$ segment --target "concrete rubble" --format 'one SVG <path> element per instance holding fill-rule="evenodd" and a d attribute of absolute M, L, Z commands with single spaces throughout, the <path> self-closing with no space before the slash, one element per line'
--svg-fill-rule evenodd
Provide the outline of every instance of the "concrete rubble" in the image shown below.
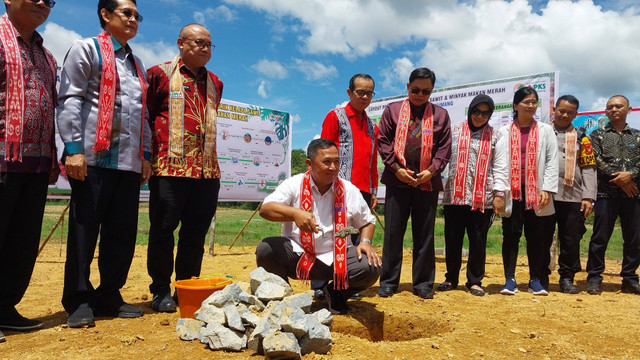
<path fill-rule="evenodd" d="M 233 283 L 220 290 L 215 292 L 202 302 L 201 308 L 194 313 L 195 319 L 179 319 L 176 328 L 177 335 L 183 340 L 199 340 L 214 350 L 235 351 L 253 350 L 269 359 L 300 359 L 302 355 L 310 353 L 325 354 L 331 350 L 332 339 L 329 327 L 332 323 L 333 317 L 327 309 L 322 309 L 311 314 L 310 310 L 313 300 L 311 291 L 294 295 L 291 286 L 279 276 L 267 272 L 261 267 L 250 272 L 250 283 Z"/>

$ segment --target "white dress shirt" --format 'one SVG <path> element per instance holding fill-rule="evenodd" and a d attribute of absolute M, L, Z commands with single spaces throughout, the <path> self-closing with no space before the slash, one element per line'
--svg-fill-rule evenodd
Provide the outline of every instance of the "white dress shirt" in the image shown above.
<path fill-rule="evenodd" d="M 311 186 L 313 197 L 313 214 L 320 229 L 315 235 L 315 250 L 317 259 L 328 265 L 333 264 L 333 222 L 334 190 L 333 186 L 321 195 L 311 176 Z M 370 223 L 375 224 L 375 219 L 358 188 L 348 181 L 341 179 L 344 185 L 347 225 L 359 229 Z M 300 191 L 304 174 L 298 174 L 284 181 L 269 195 L 264 200 L 264 204 L 274 202 L 293 207 L 300 208 Z M 290 239 L 294 252 L 301 254 L 305 251 L 300 242 L 300 230 L 293 221 L 283 223 L 282 236 Z"/>

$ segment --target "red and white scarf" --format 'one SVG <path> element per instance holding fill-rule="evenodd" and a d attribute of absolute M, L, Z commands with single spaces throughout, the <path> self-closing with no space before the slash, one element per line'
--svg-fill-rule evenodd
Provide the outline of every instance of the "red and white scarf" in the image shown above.
<path fill-rule="evenodd" d="M 538 209 L 538 184 L 537 161 L 538 129 L 536 120 L 532 120 L 526 148 L 525 179 L 525 191 L 526 209 Z M 510 185 L 513 199 L 522 200 L 521 187 L 521 162 L 520 155 L 521 151 L 520 147 L 521 133 L 517 118 L 512 124 L 510 130 Z"/>
<path fill-rule="evenodd" d="M 6 66 L 6 82 L 5 129 L 5 159 L 8 161 L 22 161 L 23 141 L 23 125 L 26 102 L 25 94 L 23 68 L 19 45 L 17 39 L 17 33 L 6 13 L 0 19 L 0 44 L 4 49 L 4 54 Z M 54 57 L 45 49 L 43 49 L 47 60 L 51 68 L 53 79 L 56 79 L 56 67 Z"/>
<path fill-rule="evenodd" d="M 563 184 L 567 186 L 573 186 L 575 176 L 575 172 L 577 152 L 577 132 L 571 123 L 565 132 L 565 169 L 564 180 Z"/>
<path fill-rule="evenodd" d="M 100 55 L 102 61 L 100 87 L 97 124 L 96 127 L 95 142 L 93 148 L 94 152 L 109 150 L 111 139 L 117 73 L 116 71 L 115 56 L 112 39 L 109 33 L 103 31 L 96 38 Z M 138 62 L 134 60 L 138 79 L 140 83 L 142 97 L 141 101 L 142 105 L 141 124 L 141 145 L 140 154 L 143 159 L 143 137 L 145 117 L 145 113 L 147 93 L 147 83 L 144 76 L 144 72 Z"/>
<path fill-rule="evenodd" d="M 335 234 L 343 228 L 347 226 L 345 196 L 344 185 L 340 179 L 336 178 L 333 185 L 334 191 L 333 235 L 334 277 L 334 289 L 348 289 L 348 281 L 346 261 L 346 255 L 347 249 L 346 238 L 336 237 Z M 297 278 L 305 281 L 309 280 L 310 271 L 316 259 L 314 233 L 304 232 L 300 230 L 300 242 L 304 251 L 297 264 L 296 271 Z M 313 212 L 313 195 L 311 187 L 311 178 L 310 171 L 306 171 L 301 186 L 301 191 L 300 208 L 308 212 Z"/>
<path fill-rule="evenodd" d="M 488 169 L 492 150 L 492 128 L 487 124 L 482 130 L 479 150 L 476 162 L 476 169 L 472 194 L 472 210 L 480 209 L 484 213 L 485 197 L 485 192 Z M 465 205 L 466 183 L 469 155 L 471 144 L 471 132 L 468 123 L 463 123 L 458 139 L 456 161 L 457 162 L 454 183 L 453 204 Z"/>
<path fill-rule="evenodd" d="M 421 124 L 421 145 L 420 172 L 426 170 L 431 163 L 431 154 L 433 143 L 433 117 L 431 104 L 427 102 Z M 408 132 L 409 123 L 411 118 L 411 112 L 409 99 L 405 99 L 402 104 L 395 136 L 394 151 L 396 156 L 403 167 L 406 167 L 406 160 L 404 156 Z M 422 190 L 432 191 L 431 181 L 427 181 L 421 185 Z"/>

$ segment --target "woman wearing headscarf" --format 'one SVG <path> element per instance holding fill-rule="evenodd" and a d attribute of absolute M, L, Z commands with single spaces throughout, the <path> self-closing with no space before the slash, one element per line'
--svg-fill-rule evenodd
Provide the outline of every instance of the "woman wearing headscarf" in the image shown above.
<path fill-rule="evenodd" d="M 554 207 L 551 195 L 557 192 L 558 178 L 557 142 L 553 128 L 548 124 L 540 122 L 535 119 L 539 101 L 537 92 L 532 87 L 524 87 L 515 92 L 513 102 L 513 122 L 497 131 L 496 157 L 499 165 L 494 166 L 494 213 L 504 215 L 502 224 L 503 232 L 503 245 L 502 252 L 506 282 L 500 294 L 513 295 L 518 291 L 515 274 L 519 243 L 523 228 L 527 244 L 527 251 L 530 278 L 527 290 L 535 295 L 548 295 L 550 253 L 549 249 L 553 238 L 554 228 Z"/>
<path fill-rule="evenodd" d="M 485 268 L 487 234 L 494 217 L 492 208 L 493 192 L 493 182 L 492 167 L 495 160 L 493 151 L 495 144 L 492 127 L 488 123 L 494 109 L 494 101 L 488 95 L 478 95 L 471 102 L 468 108 L 467 121 L 456 124 L 452 132 L 452 153 L 449 165 L 448 177 L 445 186 L 443 201 L 445 222 L 446 280 L 437 287 L 440 292 L 457 288 L 462 259 L 461 255 L 465 229 L 469 239 L 469 255 L 467 265 L 467 287 L 473 295 L 482 296 L 486 293 L 481 286 Z"/>

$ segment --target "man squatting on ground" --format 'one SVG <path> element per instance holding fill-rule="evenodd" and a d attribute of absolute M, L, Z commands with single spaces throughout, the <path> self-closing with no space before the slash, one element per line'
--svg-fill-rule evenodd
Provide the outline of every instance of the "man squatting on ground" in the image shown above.
<path fill-rule="evenodd" d="M 200 275 L 205 238 L 216 210 L 220 183 L 220 173 L 216 150 L 216 114 L 222 96 L 223 84 L 216 75 L 204 68 L 210 59 L 213 48 L 209 31 L 201 25 L 191 24 L 185 26 L 180 32 L 177 42 L 180 52 L 172 61 L 152 67 L 148 71 L 149 90 L 148 105 L 150 124 L 153 134 L 151 159 L 153 174 L 149 182 L 150 194 L 149 212 L 150 220 L 149 242 L 147 252 L 147 268 L 151 278 L 152 308 L 157 312 L 176 312 L 176 301 L 170 294 L 170 284 L 174 266 L 173 252 L 174 246 L 174 231 L 181 222 L 175 266 L 175 280 L 189 279 Z"/>
<path fill-rule="evenodd" d="M 356 74 L 350 79 L 347 91 L 350 101 L 345 107 L 332 110 L 326 116 L 323 123 L 321 137 L 335 142 L 340 152 L 340 162 L 339 177 L 349 181 L 359 189 L 363 197 L 372 210 L 377 206 L 378 173 L 377 168 L 377 146 L 378 128 L 374 121 L 368 117 L 365 110 L 369 105 L 374 94 L 375 83 L 369 74 Z M 325 296 L 321 290 L 324 286 L 324 282 L 311 281 L 311 286 L 314 291 L 314 298 L 321 299 Z M 352 244 L 357 246 L 360 240 L 359 235 L 351 235 Z M 355 299 L 362 299 L 361 295 L 357 293 L 351 296 Z"/>
<path fill-rule="evenodd" d="M 565 293 L 576 294 L 581 291 L 573 284 L 575 273 L 582 270 L 580 260 L 580 242 L 586 230 L 584 223 L 586 218 L 591 214 L 597 191 L 595 161 L 590 141 L 586 135 L 584 128 L 575 129 L 572 124 L 578 110 L 579 100 L 570 94 L 559 97 L 554 108 L 554 118 L 552 124 L 557 137 L 558 153 L 558 191 L 554 195 L 555 221 L 558 225 L 557 237 L 559 242 L 560 250 L 558 261 L 559 284 L 561 291 Z"/>
<path fill-rule="evenodd" d="M 381 261 L 371 244 L 371 240 L 375 227 L 375 219 L 357 187 L 349 182 L 338 177 L 340 162 L 338 148 L 332 141 L 325 139 L 315 139 L 308 145 L 306 162 L 308 169 L 306 173 L 296 175 L 286 180 L 277 187 L 275 191 L 266 197 L 260 211 L 261 216 L 270 221 L 283 222 L 282 236 L 265 238 L 257 247 L 256 252 L 257 265 L 285 279 L 292 278 L 296 279 L 330 281 L 324 288 L 329 310 L 335 314 L 347 314 L 349 310 L 346 300 L 353 294 L 366 289 L 374 284 L 379 276 Z M 351 226 L 360 230 L 361 241 L 358 246 L 349 246 L 346 238 L 336 237 L 335 232 L 347 226 Z"/>
<path fill-rule="evenodd" d="M 24 318 L 15 307 L 21 300 L 29 284 L 37 256 L 48 185 L 55 183 L 60 172 L 56 158 L 54 114 L 56 97 L 56 61 L 49 51 L 43 47 L 43 38 L 34 30 L 47 20 L 54 1 L 5 0 L 6 13 L 0 19 L 0 264 L 0 329 L 19 330 L 31 330 L 42 326 L 42 321 Z M 0 342 L 4 341 L 4 335 L 0 331 Z"/>

